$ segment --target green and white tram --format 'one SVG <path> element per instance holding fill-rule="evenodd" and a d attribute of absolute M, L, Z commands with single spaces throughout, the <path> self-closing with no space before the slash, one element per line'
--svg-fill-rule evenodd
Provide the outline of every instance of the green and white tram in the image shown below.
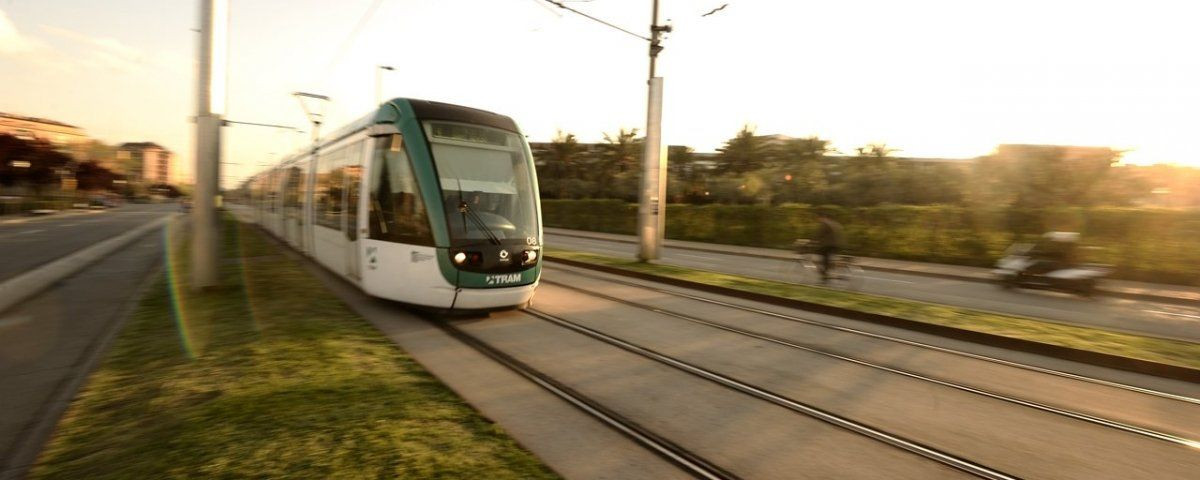
<path fill-rule="evenodd" d="M 470 310 L 521 307 L 529 302 L 539 281 L 542 238 L 539 196 L 533 160 L 526 140 L 511 117 L 446 103 L 400 98 L 382 104 L 377 110 L 327 137 L 314 149 L 288 158 L 249 180 L 245 186 L 256 220 L 270 232 L 374 296 L 427 307 Z"/>

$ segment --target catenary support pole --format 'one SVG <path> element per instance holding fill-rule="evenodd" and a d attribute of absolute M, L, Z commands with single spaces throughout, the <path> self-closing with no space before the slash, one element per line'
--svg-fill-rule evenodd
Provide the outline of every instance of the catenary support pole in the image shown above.
<path fill-rule="evenodd" d="M 225 96 L 224 91 L 225 27 L 227 23 L 227 0 L 200 0 L 200 38 L 198 50 L 197 91 L 197 113 L 195 119 L 195 186 L 193 195 L 191 252 L 192 288 L 199 289 L 214 287 L 219 284 L 219 225 L 217 215 L 220 172 L 221 132 Z"/>
<path fill-rule="evenodd" d="M 663 84 L 663 78 L 656 75 L 656 57 L 662 49 L 660 44 L 662 33 L 671 31 L 671 26 L 658 26 L 658 0 L 654 0 L 652 7 L 651 35 L 649 49 L 649 66 L 647 120 L 643 157 L 643 164 L 638 213 L 639 260 L 644 261 L 654 260 L 660 257 L 665 227 L 667 156 L 661 141 L 661 127 Z"/>

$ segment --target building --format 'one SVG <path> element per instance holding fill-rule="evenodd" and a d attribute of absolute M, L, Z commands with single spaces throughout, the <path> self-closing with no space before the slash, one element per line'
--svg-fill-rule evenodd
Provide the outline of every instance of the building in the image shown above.
<path fill-rule="evenodd" d="M 170 171 L 173 154 L 170 150 L 152 142 L 133 142 L 118 145 L 117 156 L 118 162 L 126 166 L 126 171 L 130 178 L 139 178 L 148 183 L 170 183 Z"/>
<path fill-rule="evenodd" d="M 90 140 L 82 128 L 53 120 L 23 116 L 0 112 L 0 134 L 7 134 L 26 140 L 37 140 L 44 141 L 67 153 L 77 156 L 79 152 Z"/>
<path fill-rule="evenodd" d="M 1002 144 L 997 147 L 995 154 L 997 158 L 1009 159 L 1036 158 L 1049 156 L 1068 161 L 1091 160 L 1115 160 L 1119 158 L 1122 152 L 1113 149 L 1109 147 L 1062 145 L 1006 144 Z"/>

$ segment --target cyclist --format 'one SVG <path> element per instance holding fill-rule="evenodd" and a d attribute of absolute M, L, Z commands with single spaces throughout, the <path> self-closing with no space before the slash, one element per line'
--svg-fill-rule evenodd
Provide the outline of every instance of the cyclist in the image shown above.
<path fill-rule="evenodd" d="M 823 283 L 828 283 L 830 272 L 832 268 L 834 257 L 843 246 L 844 240 L 843 230 L 841 225 L 824 212 L 818 211 L 816 215 L 819 225 L 815 240 L 818 254 L 822 257 L 820 268 Z"/>

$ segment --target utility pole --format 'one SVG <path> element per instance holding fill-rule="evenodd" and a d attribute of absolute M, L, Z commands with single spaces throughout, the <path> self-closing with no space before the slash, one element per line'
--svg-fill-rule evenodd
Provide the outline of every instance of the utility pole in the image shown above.
<path fill-rule="evenodd" d="M 378 107 L 382 102 L 382 86 L 381 81 L 382 73 L 384 70 L 391 71 L 395 71 L 393 66 L 378 65 L 375 72 L 375 107 Z"/>
<path fill-rule="evenodd" d="M 196 135 L 195 166 L 195 186 L 192 214 L 192 242 L 191 246 L 192 272 L 192 289 L 213 288 L 219 284 L 219 225 L 217 215 L 220 173 L 221 129 L 225 107 L 225 81 L 226 37 L 228 6 L 227 0 L 200 0 L 200 38 L 198 50 Z"/>
<path fill-rule="evenodd" d="M 659 0 L 653 0 L 650 30 L 647 121 L 638 212 L 639 261 L 647 261 L 659 258 L 665 228 L 667 156 L 661 141 L 661 128 L 663 85 L 663 78 L 656 75 L 656 59 L 661 50 L 661 34 L 671 32 L 671 27 L 658 25 Z"/>
<path fill-rule="evenodd" d="M 656 76 L 656 59 L 661 50 L 662 34 L 672 32 L 672 26 L 658 24 L 659 1 L 653 0 L 650 37 L 643 36 L 568 6 L 561 0 L 545 0 L 546 2 L 632 36 L 649 42 L 649 60 L 647 121 L 639 199 L 637 230 L 639 239 L 638 257 L 642 262 L 659 258 L 665 227 L 667 157 L 665 149 L 661 143 L 661 127 L 663 78 Z"/>

